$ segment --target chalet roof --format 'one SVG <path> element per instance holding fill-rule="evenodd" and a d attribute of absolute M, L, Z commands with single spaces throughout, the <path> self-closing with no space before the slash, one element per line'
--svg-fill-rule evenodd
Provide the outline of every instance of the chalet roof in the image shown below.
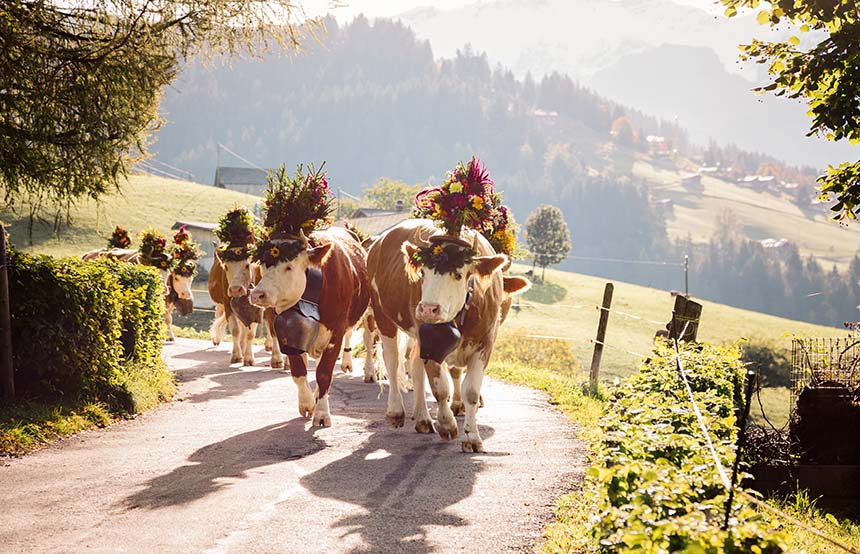
<path fill-rule="evenodd" d="M 170 229 L 174 230 L 178 230 L 182 225 L 186 225 L 188 228 L 197 229 L 202 229 L 208 231 L 213 231 L 217 228 L 217 224 L 211 223 L 201 222 L 186 220 L 177 220 Z"/>
<path fill-rule="evenodd" d="M 227 188 L 231 185 L 266 185 L 267 180 L 267 176 L 270 170 L 240 167 L 232 167 L 218 166 L 216 170 L 214 186 L 223 188 Z"/>
<path fill-rule="evenodd" d="M 366 217 L 353 217 L 349 219 L 349 222 L 360 230 L 360 231 L 369 235 L 378 235 L 397 225 L 403 221 L 410 218 L 412 214 L 408 211 L 396 212 L 388 212 L 390 213 Z M 343 227 L 345 222 L 339 221 L 332 225 L 339 227 Z"/>

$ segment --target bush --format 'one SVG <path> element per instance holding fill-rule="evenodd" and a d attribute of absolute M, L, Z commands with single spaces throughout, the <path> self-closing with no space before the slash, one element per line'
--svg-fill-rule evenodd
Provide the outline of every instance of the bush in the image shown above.
<path fill-rule="evenodd" d="M 761 379 L 761 386 L 768 387 L 789 387 L 791 383 L 790 379 L 791 371 L 791 362 L 788 351 L 772 342 L 755 339 L 751 339 L 743 348 L 742 360 L 752 369 L 758 371 Z"/>
<path fill-rule="evenodd" d="M 673 352 L 666 344 L 658 344 L 653 357 L 642 365 L 639 373 L 615 393 L 601 426 L 603 435 L 598 464 L 589 470 L 589 478 L 596 482 L 600 507 L 592 531 L 603 552 L 696 552 L 712 554 L 757 552 L 775 554 L 783 551 L 781 537 L 772 534 L 762 523 L 759 514 L 741 499 L 736 497 L 728 531 L 721 530 L 727 492 L 718 477 L 674 361 Z M 682 361 L 723 466 L 731 469 L 736 438 L 735 407 L 741 397 L 744 371 L 738 348 L 691 345 L 682 350 Z"/>
<path fill-rule="evenodd" d="M 43 402 L 58 402 L 68 405 L 90 402 L 103 402 L 116 411 L 134 411 L 136 403 L 133 391 L 139 381 L 159 382 L 161 389 L 156 393 L 161 396 L 170 395 L 172 383 L 160 358 L 163 304 L 161 279 L 155 269 L 108 260 L 90 261 L 34 256 L 13 252 L 10 266 L 10 292 L 16 389 L 22 397 Z"/>

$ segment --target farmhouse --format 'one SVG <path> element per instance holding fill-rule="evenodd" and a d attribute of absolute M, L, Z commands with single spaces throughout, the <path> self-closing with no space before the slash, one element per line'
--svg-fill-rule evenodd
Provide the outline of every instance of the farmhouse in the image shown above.
<path fill-rule="evenodd" d="M 175 221 L 171 229 L 177 230 L 184 225 L 194 240 L 200 244 L 204 254 L 197 263 L 208 272 L 211 268 L 214 261 L 214 248 L 213 244 L 218 242 L 213 232 L 217 226 L 217 224 L 185 220 Z"/>
<path fill-rule="evenodd" d="M 215 174 L 214 186 L 257 196 L 261 196 L 265 193 L 267 176 L 270 170 L 253 168 L 217 166 Z"/>

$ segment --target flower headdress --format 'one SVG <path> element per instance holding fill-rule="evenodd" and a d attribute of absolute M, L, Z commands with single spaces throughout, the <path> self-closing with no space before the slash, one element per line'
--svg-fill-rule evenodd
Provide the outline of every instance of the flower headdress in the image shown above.
<path fill-rule="evenodd" d="M 332 223 L 331 215 L 334 209 L 334 198 L 329 188 L 323 164 L 318 170 L 311 166 L 306 173 L 302 165 L 298 166 L 295 175 L 290 178 L 283 165 L 274 172 L 269 174 L 266 195 L 263 240 L 258 246 L 254 259 L 270 267 L 282 261 L 292 260 L 308 247 L 307 235 Z"/>
<path fill-rule="evenodd" d="M 117 224 L 110 237 L 108 240 L 108 248 L 115 248 L 126 249 L 132 244 L 127 230 Z"/>
<path fill-rule="evenodd" d="M 254 217 L 250 210 L 243 206 L 229 211 L 219 219 L 219 224 L 215 231 L 216 236 L 222 245 L 218 250 L 219 259 L 226 261 L 240 261 L 248 258 L 253 255 L 256 238 L 254 230 L 255 222 Z"/>
<path fill-rule="evenodd" d="M 516 249 L 516 232 L 520 226 L 514 220 L 513 215 L 507 206 L 499 204 L 497 207 L 497 216 L 492 220 L 485 222 L 481 231 L 484 236 L 491 244 L 497 253 L 504 253 L 511 257 Z M 501 200 L 501 196 L 497 193 L 499 200 Z"/>
<path fill-rule="evenodd" d="M 159 269 L 170 270 L 175 263 L 172 257 L 168 256 L 165 251 L 167 243 L 166 239 L 154 229 L 151 228 L 140 233 L 139 238 L 140 243 L 139 250 L 143 264 L 158 267 Z"/>
<path fill-rule="evenodd" d="M 203 254 L 197 244 L 186 230 L 186 225 L 182 225 L 174 237 L 171 249 L 173 259 L 176 265 L 173 272 L 185 277 L 192 277 L 197 271 L 196 262 Z"/>
<path fill-rule="evenodd" d="M 471 246 L 465 246 L 459 241 L 454 243 L 443 236 L 433 236 L 429 245 L 425 246 L 419 246 L 412 256 L 410 265 L 414 273 L 413 280 L 418 280 L 419 276 L 417 272 L 417 267 L 425 267 L 440 274 L 450 273 L 455 276 L 460 269 L 471 263 L 476 255 L 476 250 Z"/>

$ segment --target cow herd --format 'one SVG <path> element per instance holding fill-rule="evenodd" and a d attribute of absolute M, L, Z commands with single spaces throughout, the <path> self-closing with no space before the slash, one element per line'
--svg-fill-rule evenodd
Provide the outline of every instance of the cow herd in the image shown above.
<path fill-rule="evenodd" d="M 246 255 L 245 247 L 228 245 L 216 250 L 215 262 L 208 275 L 208 290 L 217 312 L 211 328 L 212 343 L 219 345 L 229 328 L 233 338 L 230 363 L 255 364 L 252 342 L 260 325 L 265 323 L 272 368 L 284 368 L 284 357 L 298 392 L 298 408 L 301 416 L 312 417 L 314 426 L 331 426 L 329 396 L 334 370 L 339 357 L 344 371 L 352 371 L 350 339 L 355 330 L 363 328 L 367 355 L 364 380 L 371 383 L 377 379 L 374 357 L 376 337 L 381 342 L 382 358 L 389 382 L 386 418 L 396 428 L 404 425 L 406 412 L 404 407 L 405 373 L 400 371 L 404 358 L 414 389 L 412 415 L 417 433 L 437 432 L 445 440 L 461 439 L 461 448 L 468 453 L 484 451 L 476 416 L 482 402 L 481 385 L 499 329 L 511 305 L 511 297 L 525 291 L 530 285 L 526 279 L 503 274 L 511 264 L 507 255 L 498 253 L 480 233 L 467 229 L 457 238 L 448 237 L 431 220 L 408 220 L 362 243 L 352 231 L 335 227 L 265 242 L 263 257 Z M 190 277 L 162 270 L 167 298 L 191 300 Z M 421 252 L 450 253 L 458 263 L 440 268 Z M 108 254 L 88 253 L 85 257 L 108 255 L 134 263 L 142 261 L 136 251 L 114 252 Z M 427 382 L 439 408 L 434 422 L 427 405 L 425 388 Z M 316 359 L 314 391 L 308 381 L 308 357 Z M 463 430 L 459 431 L 455 415 L 464 415 Z M 169 302 L 166 318 L 169 327 L 172 306 Z"/>

